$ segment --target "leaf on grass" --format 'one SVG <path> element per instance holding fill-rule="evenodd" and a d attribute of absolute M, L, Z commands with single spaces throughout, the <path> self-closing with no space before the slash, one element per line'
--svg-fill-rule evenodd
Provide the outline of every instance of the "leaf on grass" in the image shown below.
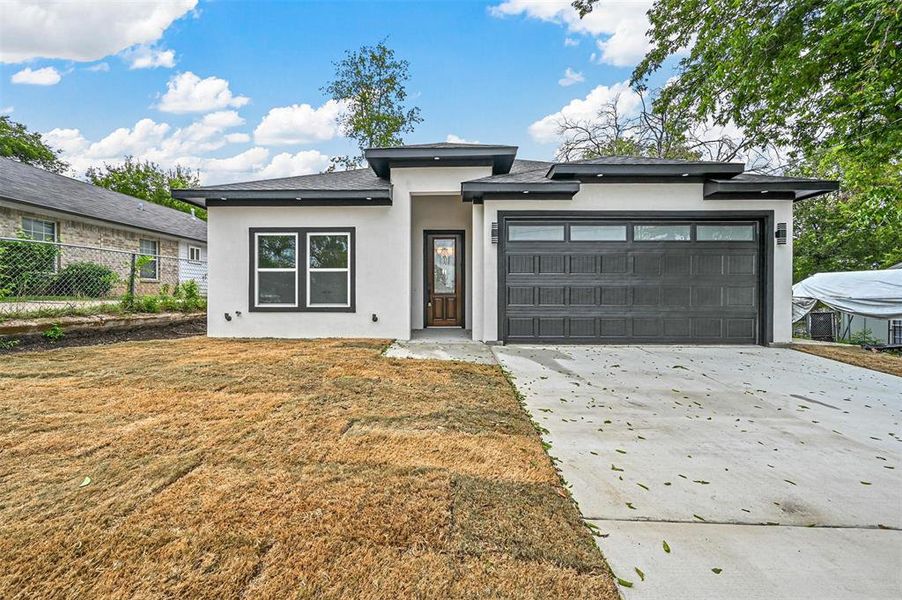
<path fill-rule="evenodd" d="M 622 586 L 627 588 L 631 588 L 633 587 L 633 583 L 632 582 L 618 577 L 617 580 L 618 584 Z"/>
<path fill-rule="evenodd" d="M 722 571 L 722 569 L 720 568 L 713 568 L 710 570 L 714 573 L 719 575 Z"/>
<path fill-rule="evenodd" d="M 92 482 L 92 478 L 86 475 L 80 484 L 79 487 L 85 487 L 91 484 Z"/>
<path fill-rule="evenodd" d="M 641 582 L 645 580 L 645 575 L 643 571 L 637 567 L 634 567 L 634 569 L 637 574 L 640 578 Z"/>
<path fill-rule="evenodd" d="M 662 540 L 662 546 L 665 553 L 671 553 L 671 549 L 669 545 L 666 541 L 667 540 Z"/>

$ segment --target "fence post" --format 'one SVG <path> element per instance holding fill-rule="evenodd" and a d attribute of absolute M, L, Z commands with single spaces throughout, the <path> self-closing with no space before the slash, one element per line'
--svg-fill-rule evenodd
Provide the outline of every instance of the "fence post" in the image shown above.
<path fill-rule="evenodd" d="M 128 300 L 129 305 L 133 304 L 136 293 L 136 283 L 137 285 L 136 269 L 137 255 L 132 252 L 130 261 L 129 284 Z"/>

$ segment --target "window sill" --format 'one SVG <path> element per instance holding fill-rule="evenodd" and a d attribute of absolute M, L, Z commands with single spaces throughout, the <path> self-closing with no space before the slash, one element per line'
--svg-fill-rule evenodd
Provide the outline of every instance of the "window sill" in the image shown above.
<path fill-rule="evenodd" d="M 266 306 L 253 306 L 248 309 L 248 312 L 273 312 L 296 313 L 356 313 L 356 307 L 290 307 Z"/>

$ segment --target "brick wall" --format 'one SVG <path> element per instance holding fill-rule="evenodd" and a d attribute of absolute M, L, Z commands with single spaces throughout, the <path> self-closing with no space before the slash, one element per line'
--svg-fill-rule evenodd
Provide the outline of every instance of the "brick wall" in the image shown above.
<path fill-rule="evenodd" d="M 21 226 L 22 216 L 56 222 L 58 241 L 65 244 L 81 245 L 125 251 L 130 253 L 139 251 L 141 239 L 157 240 L 160 255 L 166 257 L 179 257 L 179 245 L 177 241 L 162 238 L 150 232 L 142 234 L 106 226 L 64 218 L 50 216 L 0 205 L 0 237 L 15 237 Z M 124 291 L 130 268 L 131 254 L 65 248 L 61 250 L 60 264 L 61 268 L 72 262 L 92 262 L 105 265 L 115 271 L 123 281 L 119 291 Z M 138 294 L 156 294 L 162 285 L 168 285 L 170 289 L 179 283 L 179 261 L 165 258 L 158 261 L 159 278 L 155 281 L 139 281 Z"/>

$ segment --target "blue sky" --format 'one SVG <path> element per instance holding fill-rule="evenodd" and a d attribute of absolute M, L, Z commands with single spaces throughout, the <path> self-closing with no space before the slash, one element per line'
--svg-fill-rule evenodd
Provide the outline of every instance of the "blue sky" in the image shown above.
<path fill-rule="evenodd" d="M 521 158 L 552 158 L 556 147 L 553 122 L 562 109 L 571 116 L 587 116 L 615 93 L 645 49 L 647 0 L 605 1 L 589 20 L 579 21 L 566 0 L 426 1 L 269 2 L 146 0 L 137 3 L 101 2 L 56 6 L 30 0 L 11 0 L 0 7 L 0 108 L 62 148 L 78 174 L 92 164 L 117 161 L 129 153 L 168 165 L 179 162 L 202 169 L 206 183 L 319 171 L 331 155 L 353 152 L 355 148 L 334 127 L 334 116 L 341 109 L 320 92 L 344 51 L 384 39 L 411 65 L 410 100 L 421 108 L 424 121 L 405 140 L 410 143 L 444 141 L 451 135 L 473 142 L 518 144 Z M 624 92 L 624 103 L 635 106 L 630 93 Z"/>

